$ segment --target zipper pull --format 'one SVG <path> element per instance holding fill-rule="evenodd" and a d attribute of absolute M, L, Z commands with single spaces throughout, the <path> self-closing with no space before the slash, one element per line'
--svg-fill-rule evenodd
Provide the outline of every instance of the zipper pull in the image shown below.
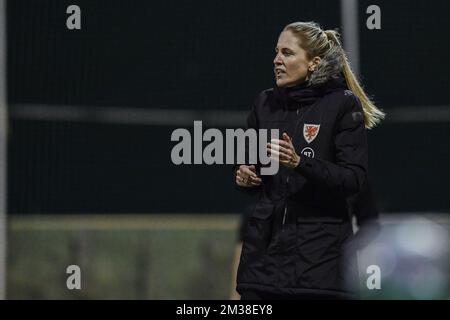
<path fill-rule="evenodd" d="M 287 212 L 287 205 L 286 203 L 283 217 L 282 224 L 282 230 L 284 230 L 284 228 Z"/>

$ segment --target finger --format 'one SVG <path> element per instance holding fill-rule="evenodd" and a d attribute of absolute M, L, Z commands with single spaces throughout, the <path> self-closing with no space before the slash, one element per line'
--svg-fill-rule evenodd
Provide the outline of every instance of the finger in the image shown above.
<path fill-rule="evenodd" d="M 286 153 L 271 149 L 269 149 L 268 152 L 271 158 L 276 160 L 279 159 L 280 161 L 283 160 L 289 160 L 291 159 L 291 155 Z"/>
<path fill-rule="evenodd" d="M 267 149 L 268 153 L 269 152 L 272 150 L 274 150 L 280 152 L 280 154 L 283 154 L 290 157 L 293 153 L 293 146 L 289 145 L 286 147 L 281 146 L 276 144 L 268 144 Z"/>
<path fill-rule="evenodd" d="M 243 187 L 249 186 L 248 182 L 245 179 L 241 178 L 239 179 L 237 179 L 236 182 L 239 186 L 245 186 Z"/>
<path fill-rule="evenodd" d="M 237 179 L 236 180 L 236 184 L 239 186 L 244 187 L 247 185 L 245 184 L 241 181 L 242 180 Z"/>
<path fill-rule="evenodd" d="M 254 183 L 261 183 L 262 181 L 262 179 L 258 177 L 254 178 L 255 177 L 249 177 L 249 182 Z"/>
<path fill-rule="evenodd" d="M 274 149 L 269 150 L 269 152 L 273 150 L 279 153 L 279 158 L 282 159 L 290 159 L 292 157 L 293 153 L 292 149 L 287 149 L 283 147 L 279 147 L 278 150 Z"/>
<path fill-rule="evenodd" d="M 252 176 L 256 176 L 255 177 L 257 176 L 256 172 L 256 168 L 255 165 L 252 165 L 248 167 L 251 172 L 252 172 Z"/>
<path fill-rule="evenodd" d="M 245 186 L 256 186 L 260 184 L 259 182 L 255 181 L 254 182 L 250 176 L 248 179 L 243 182 L 247 185 Z"/>
<path fill-rule="evenodd" d="M 247 183 L 249 180 L 249 176 L 245 175 L 242 175 L 238 177 L 239 181 L 242 183 L 247 184 Z"/>
<path fill-rule="evenodd" d="M 248 184 L 255 179 L 258 179 L 257 176 L 254 177 L 250 175 L 244 175 L 243 174 L 242 179 L 243 182 Z"/>
<path fill-rule="evenodd" d="M 280 145 L 276 143 L 268 143 L 267 146 L 268 149 L 270 149 L 278 151 L 280 149 Z"/>
<path fill-rule="evenodd" d="M 270 158 L 276 161 L 280 161 L 284 160 L 286 161 L 290 159 L 290 157 L 289 157 L 283 153 L 281 153 L 277 151 L 273 150 L 274 151 L 270 151 L 269 154 Z"/>
<path fill-rule="evenodd" d="M 244 178 L 248 177 L 247 176 L 251 175 L 251 167 L 255 167 L 253 166 L 251 166 L 241 165 L 237 171 L 236 170 L 236 174 Z"/>
<path fill-rule="evenodd" d="M 283 140 L 276 139 L 272 139 L 272 141 L 271 139 L 272 145 L 279 145 L 283 147 L 288 148 L 291 146 L 291 143 L 288 142 Z"/>
<path fill-rule="evenodd" d="M 291 148 L 287 148 L 280 146 L 276 146 L 278 147 L 273 149 L 276 150 L 280 152 L 280 154 L 284 154 L 290 156 L 292 155 L 292 150 Z"/>
<path fill-rule="evenodd" d="M 248 176 L 244 174 L 239 174 L 241 175 L 237 175 L 237 179 L 241 182 L 245 182 L 246 179 L 248 179 Z"/>
<path fill-rule="evenodd" d="M 271 139 L 271 143 L 275 144 L 279 144 L 279 143 L 284 141 L 285 140 L 275 139 Z"/>
<path fill-rule="evenodd" d="M 286 142 L 293 147 L 293 143 L 291 138 L 287 133 L 283 133 L 283 138 L 285 142 Z"/>
<path fill-rule="evenodd" d="M 244 167 L 242 171 L 243 175 L 247 177 L 249 176 L 256 177 L 257 177 L 256 173 L 249 169 L 251 168 L 248 167 Z"/>
<path fill-rule="evenodd" d="M 279 153 L 279 149 L 280 149 L 279 145 L 275 144 L 268 144 L 266 150 L 267 155 L 269 156 L 272 154 L 270 153 L 275 154 L 276 154 L 275 152 Z"/>
<path fill-rule="evenodd" d="M 270 159 L 278 161 L 279 152 L 275 150 L 269 149 L 267 149 L 267 154 L 270 158 Z"/>

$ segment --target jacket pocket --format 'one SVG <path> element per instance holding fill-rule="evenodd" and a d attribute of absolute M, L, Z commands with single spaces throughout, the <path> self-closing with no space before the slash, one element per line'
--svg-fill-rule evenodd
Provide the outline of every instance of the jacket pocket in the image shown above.
<path fill-rule="evenodd" d="M 345 222 L 340 218 L 297 218 L 297 253 L 298 259 L 296 265 L 296 279 L 298 286 L 314 288 L 337 290 L 339 286 L 339 262 L 342 252 L 341 253 L 342 226 Z"/>
<path fill-rule="evenodd" d="M 251 216 L 251 218 L 261 219 L 265 219 L 264 220 L 269 218 L 273 215 L 275 206 L 273 203 L 264 201 L 259 201 L 255 206 Z"/>
<path fill-rule="evenodd" d="M 264 251 L 265 252 L 269 244 L 272 237 L 273 223 L 275 205 L 271 203 L 265 202 L 259 202 L 255 205 L 254 209 L 249 218 L 244 240 L 251 249 L 258 252 Z"/>
<path fill-rule="evenodd" d="M 311 247 L 317 249 L 317 251 L 321 249 L 331 251 L 338 248 L 342 235 L 341 234 L 342 224 L 345 223 L 343 219 L 330 217 L 312 218 L 306 218 L 302 217 L 297 219 L 297 249 L 300 250 Z"/>

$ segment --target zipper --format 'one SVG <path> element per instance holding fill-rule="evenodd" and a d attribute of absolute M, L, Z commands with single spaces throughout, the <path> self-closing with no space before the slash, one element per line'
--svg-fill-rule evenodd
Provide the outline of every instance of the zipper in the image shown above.
<path fill-rule="evenodd" d="M 284 231 L 284 226 L 286 221 L 287 213 L 287 199 L 286 195 L 287 191 L 287 187 L 285 193 L 286 204 L 285 202 L 285 204 L 283 217 L 282 222 L 282 231 Z M 298 126 L 299 120 L 297 116 L 293 137 L 296 135 L 298 128 Z M 296 112 L 296 113 L 298 117 L 299 113 L 301 105 L 299 105 L 299 107 Z M 286 180 L 286 184 L 290 183 L 289 182 L 289 176 L 287 176 Z"/>
<path fill-rule="evenodd" d="M 287 212 L 287 204 L 285 204 L 284 213 L 282 223 L 282 229 L 284 232 L 284 228 Z"/>

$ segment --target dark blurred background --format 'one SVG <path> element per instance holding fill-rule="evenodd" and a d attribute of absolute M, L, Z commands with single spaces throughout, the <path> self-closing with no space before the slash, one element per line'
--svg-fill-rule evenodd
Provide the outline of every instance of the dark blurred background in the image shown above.
<path fill-rule="evenodd" d="M 340 28 L 340 1 L 285 1 L 281 2 L 229 1 L 206 1 L 198 3 L 175 1 L 154 2 L 144 1 L 75 1 L 81 8 L 82 30 L 71 31 L 66 28 L 66 9 L 73 1 L 44 0 L 40 1 L 15 0 L 7 2 L 8 58 L 8 101 L 11 115 L 9 150 L 9 213 L 111 213 L 236 212 L 242 207 L 243 197 L 234 191 L 229 166 L 175 166 L 170 162 L 171 132 L 178 127 L 193 128 L 192 119 L 176 123 L 167 111 L 190 111 L 207 125 L 224 126 L 201 117 L 212 112 L 241 111 L 245 115 L 259 91 L 273 86 L 272 60 L 279 31 L 289 22 L 315 20 L 325 28 Z M 370 173 L 382 212 L 425 211 L 449 211 L 449 139 L 450 89 L 449 84 L 450 64 L 446 63 L 450 44 L 447 40 L 450 28 L 446 20 L 449 7 L 447 0 L 433 0 L 431 5 L 427 2 L 395 1 L 378 1 L 382 11 L 382 30 L 367 30 L 365 8 L 374 2 L 359 0 L 360 34 L 360 70 L 365 87 L 387 114 L 386 122 L 369 133 L 370 145 Z M 154 117 L 150 113 L 148 121 L 108 121 L 103 115 L 114 107 L 118 110 L 157 110 Z M 435 107 L 439 114 L 445 116 L 432 116 Z M 243 125 L 244 118 L 233 126 Z"/>
<path fill-rule="evenodd" d="M 421 1 L 324 1 L 187 1 L 63 0 L 6 0 L 8 140 L 7 198 L 8 226 L 8 298 L 227 298 L 233 251 L 239 216 L 249 199 L 235 190 L 230 165 L 174 165 L 171 161 L 171 132 L 178 127 L 193 131 L 193 120 L 203 120 L 203 127 L 230 128 L 242 127 L 256 94 L 274 85 L 272 63 L 278 35 L 286 24 L 296 21 L 316 21 L 326 29 L 343 29 L 343 8 L 350 3 L 356 4 L 359 52 L 349 52 L 366 90 L 387 114 L 386 121 L 368 133 L 370 146 L 370 176 L 379 208 L 392 230 L 374 250 L 364 254 L 366 264 L 380 263 L 395 281 L 400 278 L 393 270 L 403 272 L 400 252 L 427 257 L 421 273 L 414 259 L 410 277 L 383 296 L 398 298 L 448 298 L 450 290 L 448 247 L 448 235 L 449 192 L 450 66 L 448 62 L 450 27 L 448 23 L 449 2 L 443 0 Z M 65 288 L 65 267 L 72 263 L 82 266 L 84 290 L 74 293 Z M 73 3 L 81 8 L 81 30 L 68 30 L 66 8 Z M 374 4 L 381 8 L 381 31 L 366 28 L 367 7 Z M 413 221 L 414 228 L 400 219 L 419 213 L 422 218 Z"/>

